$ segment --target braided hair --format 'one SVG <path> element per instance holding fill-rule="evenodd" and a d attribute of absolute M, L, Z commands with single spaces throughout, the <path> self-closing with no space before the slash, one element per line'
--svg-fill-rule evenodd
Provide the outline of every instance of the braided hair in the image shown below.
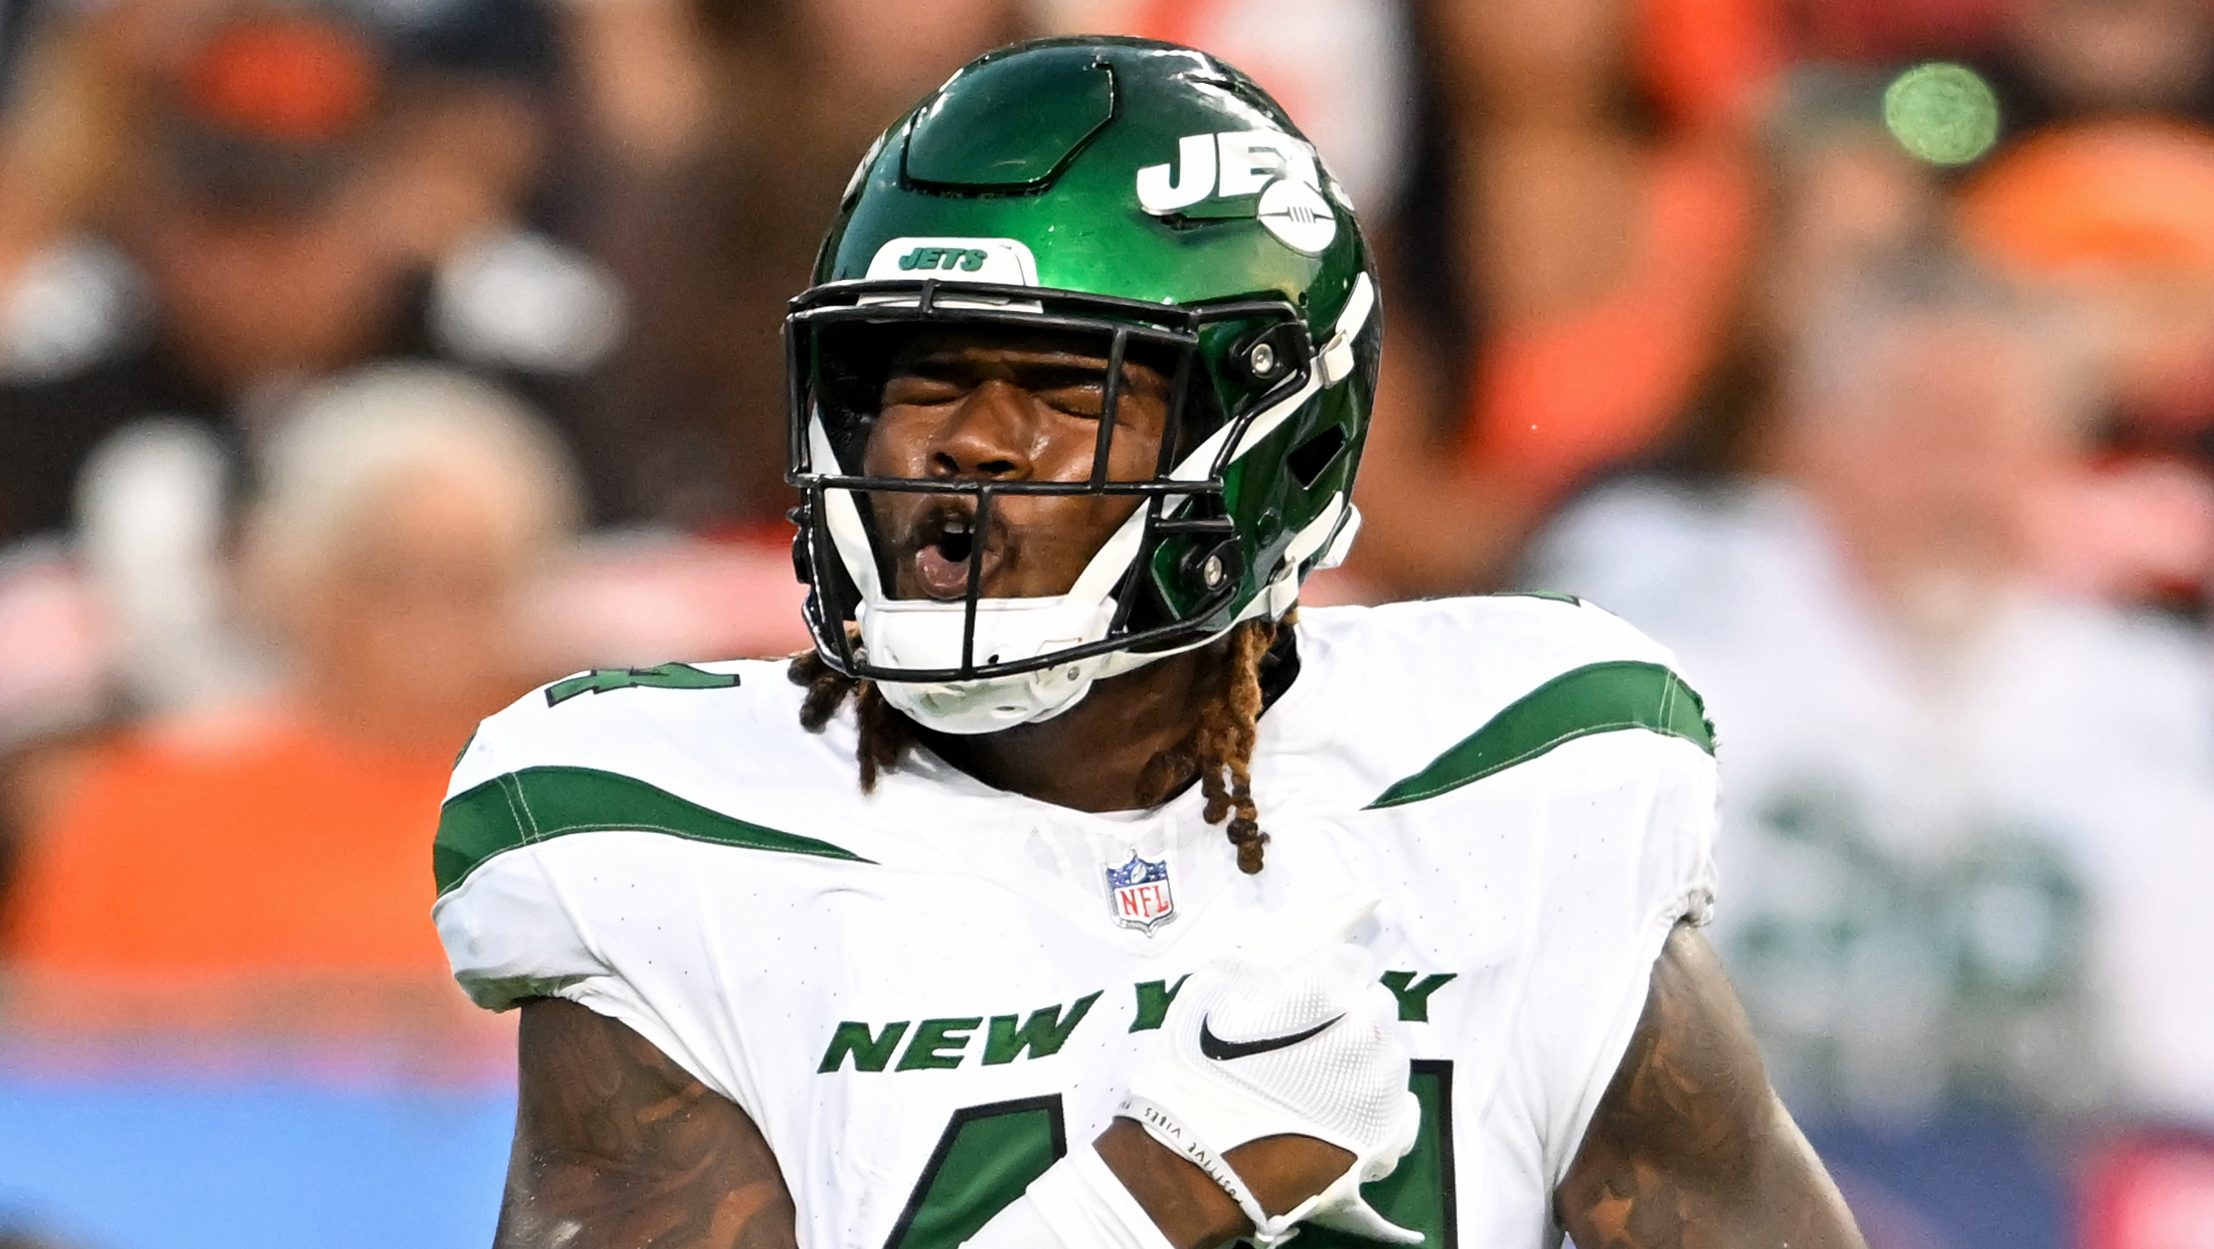
<path fill-rule="evenodd" d="M 1261 872 L 1268 835 L 1260 828 L 1251 786 L 1251 766 L 1264 699 L 1261 682 L 1262 663 L 1279 637 L 1280 623 L 1254 619 L 1236 626 L 1228 635 L 1228 656 L 1206 678 L 1210 685 L 1202 712 L 1184 739 L 1150 759 L 1139 781 L 1140 798 L 1150 806 L 1165 801 L 1197 774 L 1204 799 L 1203 819 L 1224 826 L 1242 873 Z M 854 700 L 858 724 L 857 770 L 863 791 L 872 791 L 882 771 L 896 765 L 914 743 L 913 725 L 885 700 L 873 682 L 849 678 L 830 667 L 816 650 L 795 654 L 787 670 L 790 681 L 806 688 L 799 721 L 809 732 L 820 732 L 849 698 Z"/>

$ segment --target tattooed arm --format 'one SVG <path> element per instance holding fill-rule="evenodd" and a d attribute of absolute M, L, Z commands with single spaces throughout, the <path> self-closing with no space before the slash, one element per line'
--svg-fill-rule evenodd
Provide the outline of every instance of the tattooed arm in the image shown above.
<path fill-rule="evenodd" d="M 632 1030 L 572 1002 L 539 998 L 522 1006 L 519 1101 L 516 1133 L 494 1249 L 789 1249 L 796 1244 L 794 1207 L 773 1155 L 755 1125 L 739 1107 L 709 1090 Z"/>
<path fill-rule="evenodd" d="M 1710 946 L 1693 928 L 1678 926 L 1656 962 L 1642 1019 L 1555 1197 L 1558 1220 L 1581 1249 L 1860 1249 L 1864 1244 L 1836 1187 L 1771 1088 L 1742 1010 Z"/>

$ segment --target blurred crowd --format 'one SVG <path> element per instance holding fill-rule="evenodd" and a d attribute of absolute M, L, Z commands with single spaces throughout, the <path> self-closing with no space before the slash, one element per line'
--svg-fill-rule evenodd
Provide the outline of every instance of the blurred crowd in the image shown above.
<path fill-rule="evenodd" d="M 1037 33 L 1115 30 L 1203 45 L 1251 72 L 1302 120 L 1379 242 L 1389 320 L 1384 383 L 1361 479 L 1362 544 L 1316 596 L 1350 602 L 1528 586 L 1592 598 L 1674 647 L 1722 730 L 1726 885 L 1717 934 L 1788 1097 L 1805 1118 L 1908 1128 L 1960 1112 L 2004 1114 L 2038 1142 L 2091 1140 L 2134 1124 L 2214 1131 L 2214 7 L 2201 0 L 12 0 L 0 0 L 0 960 L 9 970 L 0 1027 L 29 1035 L 468 1029 L 429 925 L 428 816 L 470 723 L 537 682 L 576 668 L 790 650 L 804 643 L 784 541 L 782 318 L 857 156 L 902 107 L 979 51 Z M 2128 1203 L 2099 1200 L 2086 1244 L 2182 1249 L 2211 1239 L 2127 1239 Z M 2214 1225 L 2214 1164 L 2200 1163 L 2199 1210 Z"/>

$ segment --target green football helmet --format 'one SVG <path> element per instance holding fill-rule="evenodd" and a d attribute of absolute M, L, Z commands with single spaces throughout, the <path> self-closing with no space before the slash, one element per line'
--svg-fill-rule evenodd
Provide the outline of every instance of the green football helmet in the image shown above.
<path fill-rule="evenodd" d="M 1245 619 L 1282 616 L 1308 572 L 1341 559 L 1359 522 L 1349 498 L 1374 394 L 1382 331 L 1370 254 L 1346 194 L 1280 107 L 1247 77 L 1206 53 L 1136 38 L 1038 40 L 991 53 L 967 65 L 879 139 L 857 168 L 817 261 L 813 286 L 792 302 L 785 326 L 790 375 L 791 482 L 802 492 L 794 557 L 810 587 L 805 616 L 824 659 L 846 675 L 873 680 L 902 712 L 944 732 L 988 732 L 1064 712 L 1099 680 L 1216 639 Z M 1090 337 L 1107 368 L 1094 471 L 1088 482 L 871 477 L 861 464 L 895 336 L 948 325 Z M 967 496 L 983 533 L 996 500 L 1018 494 L 1135 495 L 1139 506 L 1062 596 L 985 598 L 976 558 L 961 602 L 893 598 L 868 497 L 904 491 Z M 1161 363 L 1172 388 L 1162 455 L 1150 479 L 1113 481 L 1105 475 L 1122 364 L 1140 358 Z"/>

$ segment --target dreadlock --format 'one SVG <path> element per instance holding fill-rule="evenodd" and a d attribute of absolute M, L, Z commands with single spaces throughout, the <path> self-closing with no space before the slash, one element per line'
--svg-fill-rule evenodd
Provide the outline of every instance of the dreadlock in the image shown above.
<path fill-rule="evenodd" d="M 859 726 L 858 763 L 860 784 L 864 792 L 873 792 L 881 770 L 894 766 L 903 758 L 913 741 L 910 723 L 886 702 L 874 682 L 849 678 L 829 666 L 817 649 L 794 654 L 788 668 L 788 679 L 807 688 L 800 711 L 800 724 L 810 732 L 821 732 L 832 716 L 851 697 L 855 699 Z"/>
<path fill-rule="evenodd" d="M 1260 873 L 1268 836 L 1260 827 L 1249 774 L 1263 705 L 1261 668 L 1282 627 L 1276 621 L 1252 620 L 1236 626 L 1228 635 L 1228 654 L 1212 673 L 1200 716 L 1182 741 L 1151 759 L 1139 781 L 1141 800 L 1153 805 L 1166 800 L 1197 774 L 1204 799 L 1203 817 L 1209 824 L 1223 824 L 1242 873 Z M 859 737 L 857 753 L 860 785 L 872 792 L 882 771 L 896 765 L 914 743 L 913 726 L 885 700 L 872 681 L 851 679 L 832 668 L 816 650 L 795 654 L 787 670 L 790 681 L 806 688 L 799 721 L 809 732 L 820 732 L 849 697 L 855 701 Z"/>

